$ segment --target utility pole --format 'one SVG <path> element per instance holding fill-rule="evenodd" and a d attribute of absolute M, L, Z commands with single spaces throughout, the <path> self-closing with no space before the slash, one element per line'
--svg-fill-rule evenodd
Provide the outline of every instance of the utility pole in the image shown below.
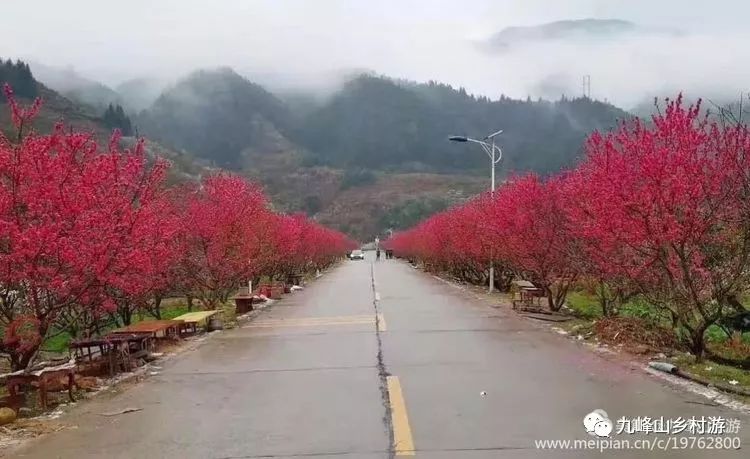
<path fill-rule="evenodd" d="M 449 137 L 449 140 L 459 142 L 470 142 L 479 144 L 488 156 L 490 161 L 491 181 L 490 193 L 492 198 L 494 197 L 495 187 L 495 170 L 496 164 L 500 162 L 502 158 L 502 150 L 495 144 L 495 137 L 504 131 L 500 130 L 499 131 L 492 133 L 480 140 L 475 139 L 464 136 L 453 136 Z M 488 290 L 490 294 L 494 291 L 494 254 L 490 252 L 489 281 L 489 285 Z M 491 144 L 487 142 L 491 140 Z"/>

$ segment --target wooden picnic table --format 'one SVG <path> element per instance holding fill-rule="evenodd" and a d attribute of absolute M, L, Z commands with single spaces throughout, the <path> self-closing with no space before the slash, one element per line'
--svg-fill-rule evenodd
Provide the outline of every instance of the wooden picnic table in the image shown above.
<path fill-rule="evenodd" d="M 153 344 L 153 333 L 144 332 L 140 333 L 122 333 L 112 334 L 102 337 L 77 340 L 70 343 L 69 348 L 74 351 L 76 363 L 90 362 L 99 357 L 107 360 L 110 377 L 114 375 L 114 371 L 117 366 L 121 366 L 124 371 L 130 371 L 133 366 L 133 360 L 147 355 Z"/>
<path fill-rule="evenodd" d="M 19 395 L 19 389 L 26 387 L 30 387 L 37 386 L 39 393 L 41 407 L 46 410 L 48 405 L 48 386 L 63 377 L 67 380 L 68 396 L 71 402 L 75 401 L 73 394 L 73 388 L 75 384 L 75 362 L 71 361 L 63 365 L 52 367 L 48 367 L 35 371 L 28 371 L 22 370 L 4 375 L 6 383 L 6 388 L 10 399 L 16 399 Z"/>
<path fill-rule="evenodd" d="M 531 282 L 525 280 L 513 281 L 513 284 L 517 289 L 518 297 L 512 299 L 512 308 L 516 310 L 519 304 L 525 307 L 529 307 L 534 306 L 541 307 L 541 298 L 545 296 L 543 290 L 537 287 Z"/>
<path fill-rule="evenodd" d="M 151 321 L 145 321 L 111 331 L 108 336 L 122 334 L 135 334 L 150 333 L 153 339 L 166 338 L 175 338 L 179 337 L 179 331 L 182 321 L 180 320 L 155 320 Z"/>
<path fill-rule="evenodd" d="M 209 310 L 207 311 L 197 311 L 184 314 L 174 318 L 174 320 L 178 320 L 182 322 L 180 326 L 180 333 L 190 332 L 194 333 L 197 332 L 197 326 L 202 323 L 208 324 L 208 320 L 222 311 L 218 310 Z"/>
<path fill-rule="evenodd" d="M 512 284 L 519 288 L 536 288 L 536 287 L 532 282 L 525 280 L 516 280 L 518 281 L 513 281 Z"/>

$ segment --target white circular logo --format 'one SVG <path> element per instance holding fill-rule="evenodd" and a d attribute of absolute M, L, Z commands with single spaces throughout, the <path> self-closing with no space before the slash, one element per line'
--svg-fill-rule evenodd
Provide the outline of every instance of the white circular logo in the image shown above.
<path fill-rule="evenodd" d="M 601 409 L 596 409 L 584 417 L 583 422 L 585 429 L 590 435 L 600 437 L 608 437 L 614 427 L 606 412 Z"/>

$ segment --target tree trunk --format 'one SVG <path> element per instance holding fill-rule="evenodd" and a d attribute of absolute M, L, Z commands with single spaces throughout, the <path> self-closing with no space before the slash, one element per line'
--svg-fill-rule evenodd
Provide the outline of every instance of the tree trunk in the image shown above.
<path fill-rule="evenodd" d="M 707 328 L 707 326 L 701 326 L 692 331 L 690 335 L 690 346 L 691 352 L 695 357 L 698 363 L 702 362 L 705 354 L 705 331 Z"/>
<path fill-rule="evenodd" d="M 23 368 L 20 363 L 20 356 L 15 352 L 11 352 L 9 353 L 10 359 L 10 366 L 11 372 L 14 372 L 23 369 Z"/>
<path fill-rule="evenodd" d="M 192 312 L 193 308 L 193 297 L 190 295 L 186 295 L 187 304 L 188 312 Z"/>
<path fill-rule="evenodd" d="M 161 320 L 161 311 L 160 307 L 162 300 L 161 296 L 155 295 L 154 300 L 154 307 L 153 309 L 154 315 L 157 320 Z"/>
<path fill-rule="evenodd" d="M 128 326 L 131 325 L 132 321 L 132 312 L 128 305 L 126 304 L 121 308 L 120 315 L 124 326 Z"/>
<path fill-rule="evenodd" d="M 101 329 L 99 320 L 94 320 L 93 325 L 94 332 L 96 333 L 96 336 L 100 336 L 101 334 Z"/>
<path fill-rule="evenodd" d="M 602 311 L 602 315 L 605 317 L 609 316 L 611 311 L 609 298 L 607 297 L 606 288 L 604 282 L 600 281 L 598 287 L 598 294 L 597 294 L 600 305 Z"/>
<path fill-rule="evenodd" d="M 547 298 L 548 304 L 548 309 L 553 312 L 557 312 L 560 308 L 560 305 L 557 305 L 556 298 L 552 291 L 550 287 L 544 284 L 543 290 Z"/>
<path fill-rule="evenodd" d="M 545 284 L 542 288 L 547 298 L 549 310 L 553 312 L 558 312 L 561 308 L 565 301 L 565 294 L 554 294 L 553 289 Z"/>
<path fill-rule="evenodd" d="M 25 352 L 18 352 L 17 350 L 10 353 L 11 372 L 13 372 L 26 369 L 31 365 L 39 350 L 39 345 L 35 349 L 29 350 Z"/>

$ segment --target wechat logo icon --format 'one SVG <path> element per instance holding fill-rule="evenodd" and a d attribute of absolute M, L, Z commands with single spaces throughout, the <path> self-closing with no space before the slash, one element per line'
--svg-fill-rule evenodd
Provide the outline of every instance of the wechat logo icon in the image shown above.
<path fill-rule="evenodd" d="M 602 438 L 609 436 L 613 429 L 613 425 L 606 412 L 601 409 L 596 409 L 584 417 L 583 422 L 585 428 L 588 434 L 594 436 Z"/>

